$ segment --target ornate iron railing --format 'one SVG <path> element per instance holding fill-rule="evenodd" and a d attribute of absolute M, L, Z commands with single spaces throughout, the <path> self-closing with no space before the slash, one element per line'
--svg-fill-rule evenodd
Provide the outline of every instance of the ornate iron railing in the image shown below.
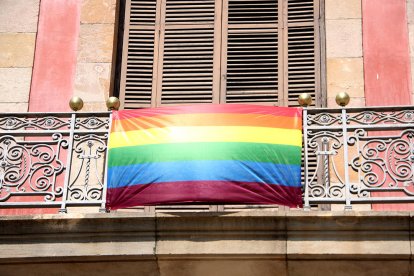
<path fill-rule="evenodd" d="M 400 107 L 354 108 L 330 109 L 304 109 L 303 120 L 305 162 L 304 205 L 305 209 L 310 209 L 313 204 L 344 204 L 345 209 L 351 209 L 354 204 L 395 203 L 401 203 L 414 202 L 414 107 L 402 106 Z"/>
<path fill-rule="evenodd" d="M 309 209 L 318 204 L 340 204 L 350 209 L 356 204 L 395 203 L 414 202 L 414 107 L 396 107 L 324 109 L 305 108 L 303 112 L 304 152 L 304 209 Z M 109 112 L 96 113 L 36 113 L 2 114 L 0 118 L 0 208 L 17 208 L 28 207 L 43 208 L 47 207 L 56 208 L 65 213 L 69 206 L 99 206 L 101 211 L 105 211 L 106 183 L 105 177 L 107 145 L 111 116 Z"/>
<path fill-rule="evenodd" d="M 108 134 L 111 120 L 109 111 L 99 113 L 35 113 L 3 114 L 0 118 L 0 207 L 16 208 L 27 207 L 52 207 L 59 208 L 60 212 L 66 212 L 68 206 L 100 206 L 103 211 L 105 207 L 105 184 L 104 177 Z"/>

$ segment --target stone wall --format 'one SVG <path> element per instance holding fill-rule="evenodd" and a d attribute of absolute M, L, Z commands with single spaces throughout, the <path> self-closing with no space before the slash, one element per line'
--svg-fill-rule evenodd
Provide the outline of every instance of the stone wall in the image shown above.
<path fill-rule="evenodd" d="M 325 0 L 326 38 L 327 97 L 328 107 L 336 107 L 335 96 L 340 92 L 346 92 L 352 97 L 349 106 L 365 106 L 364 87 L 363 59 L 362 44 L 362 23 L 361 0 Z"/>
<path fill-rule="evenodd" d="M 114 34 L 116 13 L 116 0 L 81 0 L 80 34 L 77 57 L 77 64 L 75 80 L 75 90 L 73 94 L 82 98 L 85 103 L 83 111 L 106 111 L 105 101 L 108 97 L 110 92 L 110 84 L 113 79 L 112 77 L 113 55 L 116 39 Z"/>
<path fill-rule="evenodd" d="M 2 112 L 26 112 L 28 109 L 28 104 L 33 64 L 35 44 L 37 29 L 39 10 L 39 0 L 1 0 L 0 11 L 0 107 Z"/>

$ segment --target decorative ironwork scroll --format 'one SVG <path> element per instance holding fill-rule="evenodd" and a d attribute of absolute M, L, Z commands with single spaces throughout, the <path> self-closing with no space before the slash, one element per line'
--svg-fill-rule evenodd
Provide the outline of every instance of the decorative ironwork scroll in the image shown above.
<path fill-rule="evenodd" d="M 81 206 L 95 206 L 104 207 L 105 199 L 104 187 L 105 183 L 104 178 L 108 133 L 110 126 L 110 113 L 106 112 L 96 113 L 69 113 L 43 114 L 39 113 L 7 114 L 0 116 L 0 207 L 56 207 L 65 213 L 67 207 L 72 205 Z"/>
<path fill-rule="evenodd" d="M 312 204 L 337 203 L 344 204 L 346 209 L 351 209 L 352 205 L 364 203 L 414 202 L 414 110 L 410 107 L 382 107 L 384 108 L 346 109 L 335 110 L 319 109 L 305 109 L 304 130 L 304 143 L 309 155 L 316 155 L 317 170 L 313 172 L 305 167 L 305 208 L 309 209 Z M 310 162 L 306 159 L 305 165 Z"/>

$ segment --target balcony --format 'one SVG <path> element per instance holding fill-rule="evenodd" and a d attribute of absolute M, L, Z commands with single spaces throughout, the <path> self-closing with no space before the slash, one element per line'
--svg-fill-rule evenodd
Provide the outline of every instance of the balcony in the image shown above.
<path fill-rule="evenodd" d="M 204 205 L 146 206 L 105 213 L 105 167 L 108 137 L 111 121 L 111 113 L 36 113 L 2 114 L 0 121 L 0 210 L 4 216 L 0 216 L 0 270 L 2 275 L 52 275 L 57 271 L 62 275 L 81 275 L 79 271 L 104 275 L 134 274 L 139 275 L 274 275 L 276 270 L 281 275 L 366 275 L 367 271 L 377 275 L 409 275 L 412 267 L 413 212 L 379 212 L 389 207 L 407 207 L 406 203 L 414 202 L 413 174 L 414 154 L 414 107 L 392 107 L 320 109 L 303 108 L 303 150 L 303 209 L 289 209 L 278 206 Z M 10 216 L 24 210 L 31 215 Z"/>
<path fill-rule="evenodd" d="M 303 108 L 303 190 L 304 210 L 318 209 L 323 210 L 374 210 L 391 203 L 401 204 L 414 202 L 414 107 L 403 106 L 399 107 L 351 108 L 328 109 L 324 108 Z M 76 207 L 89 207 L 90 212 L 105 212 L 106 187 L 105 166 L 111 116 L 110 112 L 90 113 L 76 112 L 72 113 L 36 113 L 2 114 L 0 121 L 0 210 L 10 208 L 56 208 L 56 212 L 76 212 Z M 175 205 L 177 206 L 137 207 L 132 210 L 143 212 L 166 211 L 235 211 L 256 209 L 269 210 L 285 209 L 277 206 L 259 205 Z"/>

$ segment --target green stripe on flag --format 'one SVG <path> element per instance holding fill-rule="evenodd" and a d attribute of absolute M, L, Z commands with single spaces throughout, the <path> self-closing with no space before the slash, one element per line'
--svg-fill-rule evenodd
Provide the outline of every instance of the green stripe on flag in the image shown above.
<path fill-rule="evenodd" d="M 112 148 L 109 152 L 108 167 L 123 166 L 134 164 L 150 163 L 157 162 L 186 161 L 193 160 L 236 160 L 262 162 L 268 162 L 278 164 L 301 165 L 301 147 L 296 146 L 260 143 L 244 143 L 208 142 L 206 143 L 182 143 L 160 144 L 154 144 L 139 146 Z"/>

